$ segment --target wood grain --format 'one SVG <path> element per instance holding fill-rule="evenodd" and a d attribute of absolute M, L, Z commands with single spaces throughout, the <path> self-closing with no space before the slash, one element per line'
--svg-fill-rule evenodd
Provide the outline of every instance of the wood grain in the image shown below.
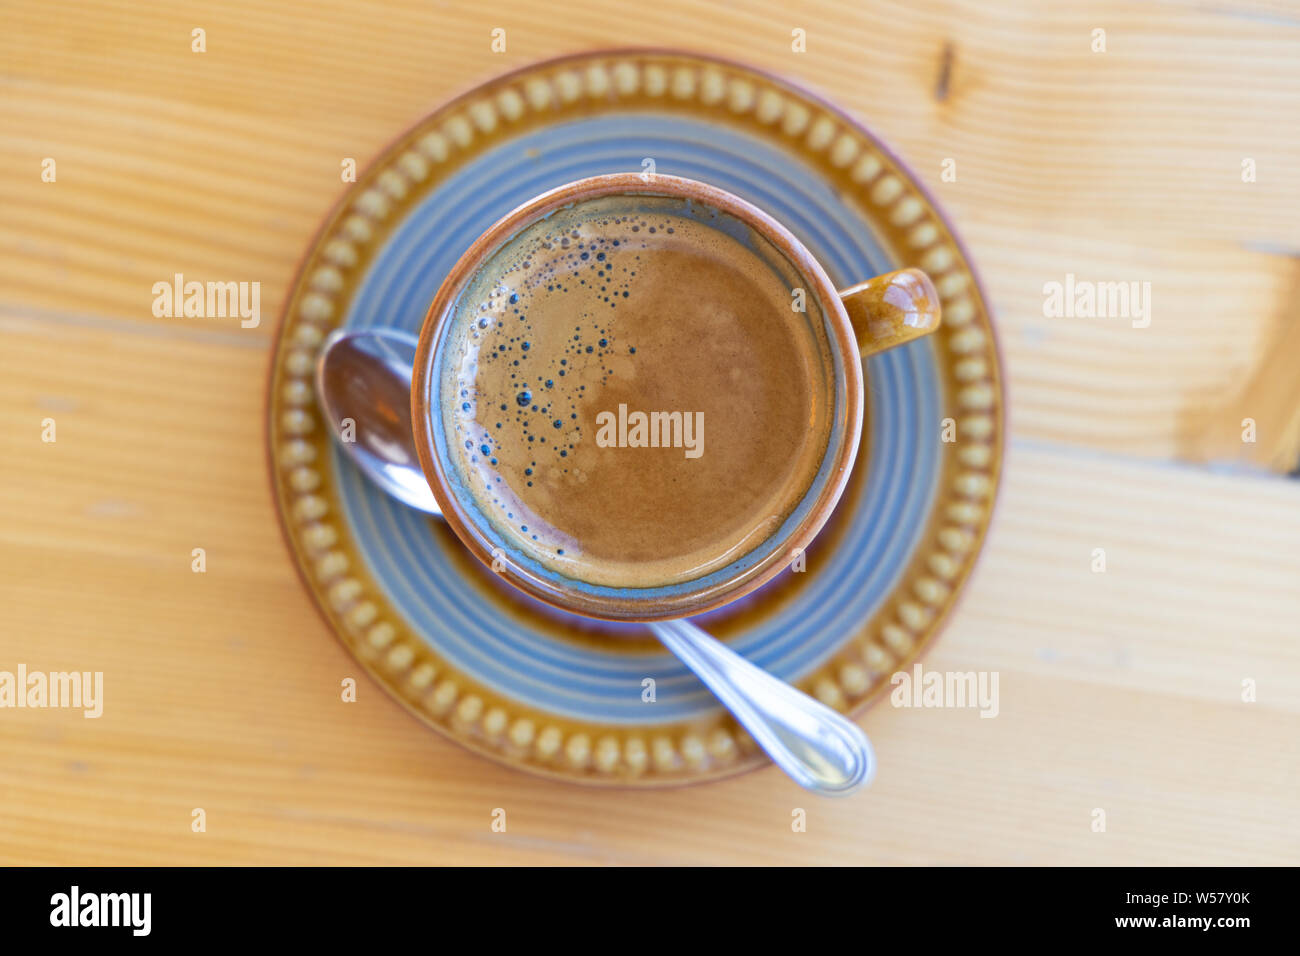
<path fill-rule="evenodd" d="M 0 863 L 1298 863 L 1300 491 L 1280 476 L 1296 464 L 1297 257 L 1300 253 L 1300 11 L 1292 4 L 829 3 L 507 3 L 475 3 L 167 4 L 7 4 L 0 39 L 0 505 L 0 668 L 104 670 L 105 716 L 91 721 L 72 711 L 0 710 Z M 426 110 L 489 75 L 555 53 L 634 42 L 708 50 L 773 68 L 834 98 L 893 143 L 950 212 L 987 284 L 1007 361 L 1013 439 L 994 531 L 964 601 L 925 666 L 1000 672 L 1001 714 L 877 707 L 865 718 L 884 767 L 872 790 L 841 803 L 811 799 L 770 769 L 715 785 L 658 793 L 591 791 L 506 771 L 426 731 L 367 679 L 317 617 L 280 540 L 264 470 L 262 398 L 273 324 L 301 250 L 340 191 L 340 159 L 366 160 Z M 153 317 L 151 285 L 174 275 L 262 282 L 262 324 Z M 1042 287 L 1069 274 L 1091 281 L 1150 281 L 1153 320 L 1047 318 Z M 344 676 L 361 682 L 356 705 L 338 700 Z M 1258 419 L 1258 443 L 1240 443 L 1240 420 Z M 489 52 L 490 29 L 507 29 L 508 52 Z M 792 808 L 808 809 L 808 833 L 791 833 Z M 793 28 L 808 30 L 808 53 L 790 52 Z M 207 53 L 190 52 L 192 28 L 207 30 Z M 190 572 L 192 548 L 207 550 L 207 573 Z M 490 832 L 493 808 L 507 809 L 507 833 Z M 207 810 L 207 833 L 190 832 L 194 807 Z M 57 182 L 41 182 L 42 158 L 56 158 Z M 1090 831 L 1093 809 L 1106 810 L 1107 832 Z M 57 443 L 41 442 L 46 417 L 57 420 Z M 1089 50 L 1096 27 L 1106 29 L 1107 52 Z M 1257 181 L 1242 182 L 1242 159 L 1256 160 Z M 1094 548 L 1106 550 L 1106 573 L 1092 571 Z M 956 160 L 956 182 L 941 179 L 943 160 Z"/>

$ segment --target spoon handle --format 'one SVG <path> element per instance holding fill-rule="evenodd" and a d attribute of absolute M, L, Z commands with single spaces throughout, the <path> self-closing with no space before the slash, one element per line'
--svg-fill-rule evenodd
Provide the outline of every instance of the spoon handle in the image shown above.
<path fill-rule="evenodd" d="M 685 619 L 648 623 L 659 640 L 701 679 L 780 768 L 805 789 L 828 795 L 848 795 L 870 781 L 876 769 L 871 743 L 859 727 L 840 714 L 760 669 Z"/>

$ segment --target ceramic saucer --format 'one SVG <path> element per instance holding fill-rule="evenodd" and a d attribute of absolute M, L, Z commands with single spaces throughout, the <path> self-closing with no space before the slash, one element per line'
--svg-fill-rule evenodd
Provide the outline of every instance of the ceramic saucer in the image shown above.
<path fill-rule="evenodd" d="M 760 765 L 767 760 L 701 684 L 637 626 L 606 624 L 554 612 L 509 589 L 468 555 L 446 527 L 396 503 L 371 486 L 335 448 L 314 404 L 310 377 L 318 346 L 332 328 L 398 327 L 416 333 L 441 279 L 474 238 L 510 209 L 552 187 L 601 172 L 654 170 L 713 183 L 757 204 L 793 230 L 841 285 L 906 265 L 922 266 L 935 280 L 943 301 L 944 327 L 938 335 L 868 360 L 868 416 L 858 468 L 834 518 L 808 551 L 805 571 L 787 573 L 749 598 L 697 620 L 742 654 L 842 711 L 859 712 L 931 642 L 964 584 L 982 544 L 999 479 L 1004 437 L 1002 375 L 986 303 L 967 256 L 935 204 L 907 169 L 857 122 L 808 92 L 750 67 L 677 51 L 602 51 L 540 63 L 493 80 L 452 101 L 401 136 L 351 186 L 307 251 L 282 317 L 268 392 L 268 448 L 274 488 L 285 534 L 309 589 L 340 639 L 387 690 L 426 723 L 483 754 L 520 768 L 585 783 L 656 786 L 708 780 Z"/>

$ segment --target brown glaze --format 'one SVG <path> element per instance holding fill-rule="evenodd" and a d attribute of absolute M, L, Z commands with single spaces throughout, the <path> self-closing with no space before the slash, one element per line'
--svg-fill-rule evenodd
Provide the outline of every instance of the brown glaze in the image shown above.
<path fill-rule="evenodd" d="M 874 278 L 842 291 L 840 295 L 850 319 L 858 333 L 859 348 L 863 357 L 903 344 L 936 331 L 940 323 L 940 299 L 928 275 L 916 268 L 907 268 Z"/>

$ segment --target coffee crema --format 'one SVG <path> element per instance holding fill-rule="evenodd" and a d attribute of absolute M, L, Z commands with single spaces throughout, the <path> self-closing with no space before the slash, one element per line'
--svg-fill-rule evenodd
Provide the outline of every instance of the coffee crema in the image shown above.
<path fill-rule="evenodd" d="M 478 270 L 455 300 L 437 372 L 451 478 L 509 545 L 551 570 L 592 585 L 644 589 L 689 581 L 725 567 L 768 540 L 797 507 L 817 476 L 829 442 L 834 411 L 833 359 L 824 316 L 806 279 L 770 241 L 730 214 L 683 198 L 620 194 L 579 201 L 521 229 Z M 792 308 L 797 288 L 806 288 L 807 313 Z"/>

